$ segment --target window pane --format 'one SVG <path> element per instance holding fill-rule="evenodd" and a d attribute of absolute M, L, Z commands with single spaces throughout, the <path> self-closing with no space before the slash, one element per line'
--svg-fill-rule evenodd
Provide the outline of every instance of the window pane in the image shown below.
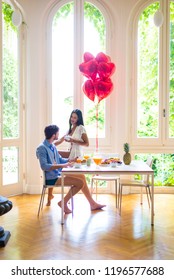
<path fill-rule="evenodd" d="M 18 182 L 18 148 L 14 147 L 4 147 L 2 152 L 2 156 L 3 174 L 3 185 L 13 184 Z"/>
<path fill-rule="evenodd" d="M 154 182 L 156 186 L 169 186 L 173 187 L 174 185 L 174 179 L 173 175 L 174 165 L 174 154 L 136 154 L 135 157 L 135 159 L 140 159 L 146 161 L 149 156 L 153 158 L 153 163 L 152 168 L 154 171 Z"/>
<path fill-rule="evenodd" d="M 174 2 L 171 2 L 170 5 L 170 74 L 169 72 L 170 78 L 170 85 L 169 102 L 169 137 L 172 138 L 174 137 Z"/>
<path fill-rule="evenodd" d="M 19 84 L 18 77 L 18 57 L 17 32 L 16 28 L 9 24 L 3 19 L 3 58 L 2 65 L 3 71 L 2 69 L 3 81 L 3 102 L 2 100 L 3 106 L 3 139 L 14 138 L 19 138 L 19 97 L 18 82 Z"/>
<path fill-rule="evenodd" d="M 101 12 L 93 5 L 85 1 L 84 6 L 84 52 L 89 52 L 95 56 L 100 52 L 104 52 L 105 54 L 106 48 L 106 30 L 105 21 L 103 16 Z M 85 126 L 88 132 L 88 136 L 91 138 L 95 138 L 96 134 L 96 110 L 94 102 L 93 102 L 84 95 L 84 114 Z M 98 134 L 99 138 L 105 138 L 105 100 L 103 100 L 99 103 L 98 118 L 98 127 L 99 125 Z"/>
<path fill-rule="evenodd" d="M 73 79 L 74 61 L 73 38 L 74 34 L 73 27 L 73 16 L 74 11 L 72 2 L 68 4 L 63 6 L 57 11 L 54 17 L 52 27 L 52 121 L 58 125 L 61 125 L 61 128 L 64 127 L 68 129 L 68 122 L 70 113 L 73 109 L 73 92 L 74 84 Z"/>
<path fill-rule="evenodd" d="M 137 89 L 137 137 L 142 138 L 149 137 L 153 138 L 157 138 L 159 133 L 159 95 L 158 91 L 159 85 L 158 79 L 159 57 L 158 51 L 159 45 L 159 29 L 154 25 L 153 18 L 154 14 L 159 7 L 159 3 L 154 3 L 146 8 L 141 15 L 139 19 L 138 26 L 138 75 L 137 82 L 138 80 Z"/>

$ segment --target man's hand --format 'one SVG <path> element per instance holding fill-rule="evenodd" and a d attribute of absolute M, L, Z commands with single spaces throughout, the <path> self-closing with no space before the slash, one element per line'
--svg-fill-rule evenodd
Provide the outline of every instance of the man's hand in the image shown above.
<path fill-rule="evenodd" d="M 65 162 L 64 167 L 71 167 L 75 164 L 74 163 L 73 161 L 70 161 L 66 163 Z"/>
<path fill-rule="evenodd" d="M 78 157 L 76 157 L 70 160 L 68 161 L 70 162 L 74 162 L 72 163 L 76 162 L 76 161 Z"/>

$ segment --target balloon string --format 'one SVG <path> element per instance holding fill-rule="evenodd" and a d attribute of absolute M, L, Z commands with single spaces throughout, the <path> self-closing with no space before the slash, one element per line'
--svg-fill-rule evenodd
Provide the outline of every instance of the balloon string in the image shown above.
<path fill-rule="evenodd" d="M 98 152 L 98 103 L 96 106 L 96 152 Z"/>

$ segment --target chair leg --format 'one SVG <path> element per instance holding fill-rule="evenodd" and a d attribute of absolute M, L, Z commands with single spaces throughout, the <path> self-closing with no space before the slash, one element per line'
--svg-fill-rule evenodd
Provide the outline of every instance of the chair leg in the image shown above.
<path fill-rule="evenodd" d="M 73 194 L 72 190 L 73 186 L 71 188 L 71 203 L 72 213 L 73 215 L 74 207 L 74 201 Z"/>
<path fill-rule="evenodd" d="M 147 189 L 148 187 L 147 186 L 145 187 L 146 189 L 147 198 L 149 207 L 150 209 L 150 198 L 149 200 L 150 193 L 148 196 L 148 190 Z"/>
<path fill-rule="evenodd" d="M 46 189 L 45 186 L 43 186 L 40 200 L 38 211 L 38 218 L 39 216 L 41 208 L 42 210 L 43 208 L 43 206 L 45 194 Z"/>
<path fill-rule="evenodd" d="M 150 202 L 151 204 L 152 200 L 152 197 L 150 189 L 150 188 L 149 184 L 147 187 L 149 192 Z M 155 215 L 155 212 L 152 214 Z"/>
<path fill-rule="evenodd" d="M 96 199 L 97 201 L 98 189 L 98 181 L 96 179 L 95 183 L 96 195 Z"/>
<path fill-rule="evenodd" d="M 141 186 L 141 199 L 140 203 L 142 206 L 143 202 L 143 190 Z"/>
<path fill-rule="evenodd" d="M 96 196 L 96 200 L 97 198 L 97 180 L 94 180 L 92 177 L 91 182 L 91 195 L 93 195 L 94 186 L 93 188 L 95 182 Z"/>
<path fill-rule="evenodd" d="M 152 199 L 150 188 L 150 187 L 148 184 L 147 187 L 146 187 L 148 191 L 149 196 L 150 200 L 149 198 L 150 204 Z"/>
<path fill-rule="evenodd" d="M 93 193 L 93 185 L 94 181 L 92 177 L 91 182 L 91 186 L 90 188 L 91 192 L 91 196 Z"/>
<path fill-rule="evenodd" d="M 43 208 L 44 201 L 46 190 L 46 188 L 44 186 L 43 198 L 42 198 L 41 211 Z"/>
<path fill-rule="evenodd" d="M 149 192 L 150 201 L 151 203 L 152 198 L 150 188 L 149 184 L 147 187 Z"/>

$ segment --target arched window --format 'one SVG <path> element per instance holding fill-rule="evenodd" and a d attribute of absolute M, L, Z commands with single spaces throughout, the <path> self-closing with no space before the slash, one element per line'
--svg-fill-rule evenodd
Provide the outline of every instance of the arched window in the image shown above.
<path fill-rule="evenodd" d="M 70 113 L 73 109 L 74 100 L 74 81 L 73 77 L 74 63 L 74 50 L 73 46 L 74 40 L 74 27 L 73 29 L 74 21 L 74 8 L 73 1 L 60 7 L 57 11 L 54 17 L 52 25 L 52 119 L 53 123 L 61 124 L 61 127 L 67 127 Z"/>
<path fill-rule="evenodd" d="M 79 65 L 82 61 L 84 52 L 90 52 L 95 56 L 100 52 L 107 53 L 106 40 L 107 27 L 105 17 L 102 10 L 102 7 L 98 5 L 98 1 L 81 1 L 63 1 L 62 5 L 57 7 L 54 14 L 52 24 L 52 106 L 52 121 L 55 122 L 61 126 L 62 133 L 68 129 L 68 122 L 71 111 L 75 108 L 80 108 L 83 112 L 85 124 L 89 138 L 91 138 L 90 146 L 94 145 L 96 141 L 92 138 L 95 138 L 96 126 L 96 115 L 95 104 L 85 96 L 82 90 L 83 78 L 79 70 Z M 99 105 L 99 132 L 100 144 L 108 144 L 110 135 L 106 128 L 106 122 L 110 115 L 106 113 L 109 111 L 109 100 L 102 100 Z"/>
<path fill-rule="evenodd" d="M 131 140 L 132 150 L 136 157 L 146 158 L 149 153 L 154 156 L 155 183 L 158 185 L 174 186 L 173 174 L 174 158 L 173 154 L 174 136 L 174 89 L 173 76 L 174 70 L 173 55 L 174 43 L 173 45 L 174 34 L 173 30 L 174 22 L 174 1 L 153 1 L 145 7 L 142 0 L 142 7 L 139 6 L 139 13 L 135 17 L 133 34 L 134 38 L 133 41 L 137 43 L 132 54 L 132 63 L 135 67 L 131 78 L 134 82 L 132 87 L 131 106 L 132 115 L 131 122 Z M 160 9 L 163 14 L 163 22 L 161 27 L 154 25 L 154 14 Z"/>

